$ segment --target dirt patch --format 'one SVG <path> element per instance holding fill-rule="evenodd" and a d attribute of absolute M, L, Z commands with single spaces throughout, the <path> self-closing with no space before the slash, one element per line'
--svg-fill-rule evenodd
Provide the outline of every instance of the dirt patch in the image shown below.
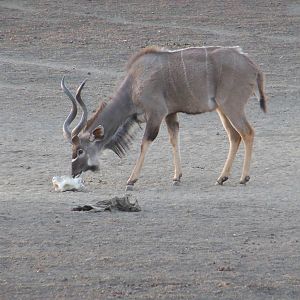
<path fill-rule="evenodd" d="M 4 1 L 0 1 L 1 41 L 0 60 L 1 64 L 0 81 L 1 96 L 0 115 L 0 186 L 0 299 L 199 299 L 300 299 L 300 234 L 299 179 L 300 175 L 299 36 L 299 5 L 292 1 L 124 1 Z M 243 187 L 238 184 L 242 163 L 243 147 L 239 151 L 230 180 L 222 186 L 213 185 L 225 161 L 228 149 L 227 137 L 215 112 L 198 116 L 180 115 L 183 179 L 181 186 L 172 186 L 173 169 L 171 151 L 164 125 L 147 158 L 143 172 L 134 192 L 142 208 L 141 212 L 134 214 L 121 212 L 94 214 L 72 212 L 70 208 L 83 203 L 93 203 L 123 194 L 126 182 L 138 154 L 142 131 L 127 157 L 121 160 L 111 151 L 101 157 L 101 169 L 98 174 L 85 174 L 87 191 L 83 193 L 57 193 L 53 191 L 51 180 L 54 175 L 69 174 L 72 150 L 62 137 L 62 124 L 70 109 L 68 100 L 60 89 L 60 80 L 64 74 L 72 90 L 85 78 L 89 78 L 83 95 L 90 111 L 97 107 L 100 99 L 108 100 L 124 75 L 126 62 L 133 53 L 148 45 L 156 45 L 173 49 L 191 46 L 214 45 L 239 45 L 259 64 L 266 75 L 266 92 L 270 98 L 268 114 L 262 113 L 256 100 L 251 99 L 247 107 L 247 114 L 256 131 L 250 183 Z"/>

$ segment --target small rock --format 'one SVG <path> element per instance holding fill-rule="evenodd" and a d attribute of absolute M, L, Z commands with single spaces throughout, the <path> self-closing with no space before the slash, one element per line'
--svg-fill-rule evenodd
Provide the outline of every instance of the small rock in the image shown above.
<path fill-rule="evenodd" d="M 221 281 L 218 285 L 218 287 L 222 288 L 226 288 L 229 287 L 230 283 L 222 281 L 222 283 Z"/>
<path fill-rule="evenodd" d="M 234 269 L 229 266 L 224 266 L 220 267 L 216 270 L 221 271 L 234 271 L 232 270 Z"/>

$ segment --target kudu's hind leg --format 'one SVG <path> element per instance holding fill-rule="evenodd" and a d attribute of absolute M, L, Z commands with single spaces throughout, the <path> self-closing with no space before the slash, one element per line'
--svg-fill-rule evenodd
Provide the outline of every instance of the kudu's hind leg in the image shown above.
<path fill-rule="evenodd" d="M 142 141 L 140 154 L 138 159 L 132 172 L 127 182 L 127 185 L 126 190 L 133 190 L 133 186 L 138 179 L 144 162 L 145 156 L 149 147 L 154 140 L 157 136 L 159 131 L 160 125 L 163 118 L 149 118 L 147 122 L 144 134 Z"/>
<path fill-rule="evenodd" d="M 249 172 L 253 146 L 254 134 L 254 130 L 249 123 L 246 118 L 244 111 L 240 111 L 233 109 L 228 109 L 228 110 L 224 107 L 222 108 L 221 108 L 226 115 L 226 116 L 230 121 L 232 125 L 240 135 L 243 141 L 245 148 L 245 153 L 243 167 L 242 175 L 240 179 L 240 183 L 242 184 L 246 184 L 250 179 Z"/>
<path fill-rule="evenodd" d="M 218 184 L 223 185 L 223 181 L 224 183 L 228 179 L 231 172 L 232 165 L 238 149 L 241 141 L 241 137 L 239 133 L 237 132 L 223 112 L 219 109 L 217 109 L 217 111 L 222 122 L 223 126 L 227 133 L 230 145 L 230 146 L 227 158 L 221 174 L 217 180 L 216 184 Z"/>
<path fill-rule="evenodd" d="M 173 179 L 174 185 L 178 185 L 182 176 L 181 162 L 180 159 L 180 152 L 178 142 L 179 125 L 178 118 L 176 113 L 173 114 L 169 115 L 165 118 L 165 120 L 167 125 L 169 136 L 170 142 L 172 146 L 173 153 L 174 167 L 175 168 L 174 173 L 174 177 Z"/>
<path fill-rule="evenodd" d="M 240 181 L 241 184 L 246 184 L 250 179 L 249 170 L 250 172 L 250 165 L 253 147 L 254 134 L 254 130 L 249 123 L 245 119 L 246 129 L 241 135 L 245 146 L 245 156 L 243 166 L 243 170 L 242 175 Z"/>

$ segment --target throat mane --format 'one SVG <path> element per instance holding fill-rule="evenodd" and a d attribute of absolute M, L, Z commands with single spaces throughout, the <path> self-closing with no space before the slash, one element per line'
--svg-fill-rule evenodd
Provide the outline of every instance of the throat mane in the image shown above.
<path fill-rule="evenodd" d="M 130 148 L 130 146 L 132 143 L 136 135 L 137 131 L 137 129 L 141 129 L 140 123 L 138 120 L 136 115 L 134 115 L 130 117 L 119 127 L 110 140 L 105 146 L 106 149 L 109 149 L 116 153 L 120 158 L 124 157 Z"/>

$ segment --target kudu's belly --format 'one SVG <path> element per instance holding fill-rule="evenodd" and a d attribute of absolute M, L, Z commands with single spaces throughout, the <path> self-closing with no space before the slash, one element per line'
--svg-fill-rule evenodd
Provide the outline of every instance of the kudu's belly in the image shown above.
<path fill-rule="evenodd" d="M 183 87 L 171 96 L 167 101 L 168 110 L 173 113 L 176 112 L 183 112 L 189 114 L 197 114 L 206 112 L 213 111 L 217 108 L 217 104 L 215 98 L 215 87 L 211 86 L 211 88 L 208 86 L 199 86 L 197 87 L 187 86 Z"/>

